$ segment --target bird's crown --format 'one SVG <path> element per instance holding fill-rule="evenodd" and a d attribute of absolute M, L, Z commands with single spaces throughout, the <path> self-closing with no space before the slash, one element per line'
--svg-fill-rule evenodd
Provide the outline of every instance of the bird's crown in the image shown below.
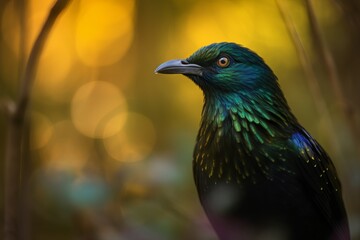
<path fill-rule="evenodd" d="M 191 55 L 187 60 L 190 63 L 195 63 L 201 65 L 207 65 L 212 62 L 218 58 L 222 55 L 227 55 L 231 57 L 235 61 L 241 63 L 245 63 L 264 64 L 263 59 L 254 52 L 249 49 L 242 46 L 238 44 L 230 42 L 222 42 L 220 43 L 214 43 L 203 47 L 198 50 Z"/>

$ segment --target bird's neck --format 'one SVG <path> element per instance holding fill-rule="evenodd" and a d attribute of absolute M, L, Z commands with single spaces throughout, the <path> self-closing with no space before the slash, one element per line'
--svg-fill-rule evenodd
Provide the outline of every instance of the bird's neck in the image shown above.
<path fill-rule="evenodd" d="M 268 157 L 266 152 L 260 152 L 270 146 L 276 146 L 276 143 L 289 138 L 297 125 L 297 121 L 291 113 L 281 91 L 279 96 L 264 93 L 260 96 L 248 96 L 240 94 L 216 96 L 205 95 L 205 100 L 200 129 L 197 138 L 197 142 L 194 153 L 194 166 L 195 174 L 201 172 L 210 178 L 234 180 L 240 176 L 244 179 L 248 179 L 250 170 L 245 166 L 255 164 L 262 154 Z M 228 169 L 226 173 L 224 169 Z"/>
<path fill-rule="evenodd" d="M 198 136 L 198 143 L 202 148 L 206 148 L 215 142 L 221 142 L 222 139 L 231 139 L 235 142 L 239 143 L 244 148 L 244 152 L 251 153 L 257 145 L 262 144 L 271 143 L 275 138 L 288 137 L 297 122 L 294 116 L 291 112 L 280 90 L 278 94 L 274 94 L 260 91 L 249 95 L 251 93 L 232 93 L 219 95 L 211 94 L 205 94 L 205 101 L 203 109 L 200 130 Z"/>

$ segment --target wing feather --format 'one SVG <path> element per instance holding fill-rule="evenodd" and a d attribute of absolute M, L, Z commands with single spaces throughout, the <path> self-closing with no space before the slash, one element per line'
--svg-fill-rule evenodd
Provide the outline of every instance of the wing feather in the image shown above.
<path fill-rule="evenodd" d="M 314 196 L 313 200 L 324 216 L 330 225 L 335 231 L 334 235 L 336 239 L 350 239 L 349 235 L 349 231 L 346 213 L 342 197 L 341 185 L 337 175 L 336 170 L 330 158 L 318 143 L 303 128 L 300 131 L 292 135 L 291 141 L 298 154 L 298 159 L 297 164 L 303 176 L 304 181 L 308 188 L 312 192 L 310 196 Z"/>

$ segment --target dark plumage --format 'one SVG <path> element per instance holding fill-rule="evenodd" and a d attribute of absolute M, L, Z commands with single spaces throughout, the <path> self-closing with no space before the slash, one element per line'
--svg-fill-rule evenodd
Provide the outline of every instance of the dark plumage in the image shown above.
<path fill-rule="evenodd" d="M 326 152 L 321 147 L 298 122 L 290 110 L 273 72 L 257 54 L 248 49 L 233 43 L 217 43 L 201 48 L 186 60 L 174 60 L 163 63 L 156 69 L 157 73 L 173 74 L 174 73 L 183 74 L 195 82 L 204 92 L 204 104 L 201 122 L 193 157 L 193 168 L 195 181 L 201 203 L 209 219 L 220 239 L 236 239 L 253 240 L 268 239 L 281 240 L 285 239 L 344 240 L 350 239 L 347 218 L 341 194 L 341 188 L 335 168 Z"/>

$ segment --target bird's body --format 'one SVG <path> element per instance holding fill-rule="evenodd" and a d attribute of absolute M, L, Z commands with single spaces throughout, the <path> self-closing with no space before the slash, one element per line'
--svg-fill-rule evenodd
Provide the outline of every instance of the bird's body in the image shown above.
<path fill-rule="evenodd" d="M 203 47 L 185 60 L 173 60 L 160 65 L 156 72 L 165 73 L 180 73 L 189 77 L 203 90 L 205 100 L 201 122 L 193 157 L 193 168 L 195 181 L 201 203 L 209 219 L 220 239 L 261 240 L 293 240 L 297 239 L 336 240 L 349 240 L 349 234 L 346 213 L 342 199 L 340 183 L 337 177 L 336 171 L 329 157 L 321 147 L 301 126 L 291 112 L 281 90 L 278 85 L 276 76 L 260 57 L 250 50 L 233 43 L 220 43 Z"/>

